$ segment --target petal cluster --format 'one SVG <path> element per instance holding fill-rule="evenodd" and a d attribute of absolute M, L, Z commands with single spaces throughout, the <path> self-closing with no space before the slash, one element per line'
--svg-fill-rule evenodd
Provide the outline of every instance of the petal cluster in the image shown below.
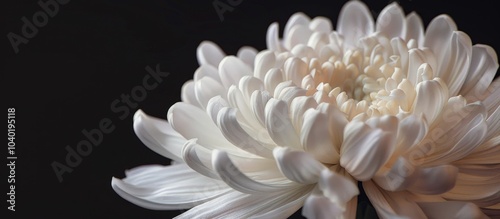
<path fill-rule="evenodd" d="M 355 218 L 359 181 L 381 218 L 478 218 L 500 216 L 500 89 L 500 80 L 494 78 L 499 65 L 497 55 L 490 46 L 479 44 L 473 45 L 468 35 L 460 31 L 449 16 L 441 15 L 433 19 L 425 30 L 417 13 L 406 14 L 397 3 L 389 4 L 374 20 L 366 4 L 352 0 L 342 7 L 335 30 L 329 19 L 322 17 L 310 18 L 302 13 L 293 14 L 284 27 L 283 38 L 279 38 L 277 22 L 270 25 L 266 37 L 267 49 L 260 52 L 250 47 L 242 47 L 236 55 L 226 55 L 216 44 L 206 41 L 201 43 L 196 53 L 200 66 L 189 81 L 182 87 L 182 101 L 171 106 L 167 114 L 168 121 L 152 117 L 139 110 L 134 117 L 134 130 L 147 147 L 176 162 L 168 167 L 144 166 L 128 171 L 125 179 L 112 178 L 112 186 L 119 195 L 137 205 L 152 209 L 190 209 L 177 218 L 286 218 L 302 207 L 302 214 L 309 218 Z"/>

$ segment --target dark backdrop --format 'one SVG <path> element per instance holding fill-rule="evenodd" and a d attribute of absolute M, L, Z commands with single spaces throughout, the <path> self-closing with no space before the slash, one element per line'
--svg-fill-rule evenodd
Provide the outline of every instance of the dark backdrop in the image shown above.
<path fill-rule="evenodd" d="M 265 49 L 265 33 L 269 24 L 278 20 L 282 31 L 286 21 L 293 12 L 302 11 L 312 17 L 321 16 L 330 17 L 335 25 L 340 8 L 345 1 L 327 4 L 313 0 L 294 2 L 260 2 L 244 0 L 230 11 L 225 12 L 221 21 L 211 1 L 153 0 L 149 1 L 111 0 L 92 1 L 72 0 L 60 7 L 53 17 L 49 17 L 46 24 L 25 44 L 20 44 L 16 55 L 7 37 L 8 33 L 22 34 L 23 17 L 30 19 L 41 9 L 36 0 L 17 0 L 3 3 L 0 22 L 2 22 L 1 67 L 5 107 L 15 107 L 17 119 L 16 136 L 16 212 L 12 213 L 4 208 L 3 213 L 12 218 L 31 215 L 35 218 L 94 218 L 102 216 L 133 218 L 170 218 L 180 212 L 152 211 L 135 206 L 116 195 L 110 187 L 111 176 L 123 177 L 124 170 L 147 164 L 169 164 L 168 160 L 152 152 L 141 143 L 132 131 L 132 113 L 139 108 L 156 117 L 165 118 L 168 107 L 179 100 L 182 83 L 191 78 L 197 66 L 195 49 L 202 40 L 212 40 L 221 46 L 227 54 L 235 54 L 240 46 L 250 45 L 260 50 Z M 473 43 L 489 44 L 500 52 L 498 25 L 498 9 L 490 3 L 475 1 L 442 1 L 435 3 L 431 1 L 401 0 L 401 4 L 407 13 L 415 10 L 421 15 L 425 24 L 439 14 L 446 13 L 453 17 L 459 28 L 471 36 Z M 51 167 L 53 161 L 64 163 L 67 144 L 74 149 L 78 142 L 85 139 L 82 130 L 96 129 L 104 118 L 109 118 L 115 127 L 114 131 L 104 135 L 103 141 L 70 172 L 63 175 L 63 181 L 59 182 Z M 109 106 L 123 94 L 129 94 L 134 87 L 142 84 L 142 80 L 147 73 L 144 67 L 158 65 L 162 71 L 171 73 L 159 86 L 148 92 L 146 98 L 121 119 L 123 112 L 115 113 Z M 378 14 L 389 1 L 367 2 L 373 13 Z M 9 188 L 3 187 L 2 193 L 7 193 Z M 5 165 L 2 176 L 7 176 Z M 217 0 L 227 5 L 226 0 Z"/>

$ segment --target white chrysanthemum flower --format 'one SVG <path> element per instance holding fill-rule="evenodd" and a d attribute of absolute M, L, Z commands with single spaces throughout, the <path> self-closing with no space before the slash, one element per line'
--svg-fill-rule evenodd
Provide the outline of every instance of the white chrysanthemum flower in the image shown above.
<path fill-rule="evenodd" d="M 182 101 L 173 105 L 168 112 L 168 122 L 137 111 L 134 120 L 134 129 L 141 140 L 154 151 L 175 161 L 171 166 L 145 166 L 128 171 L 125 179 L 112 178 L 112 186 L 119 195 L 133 203 L 146 208 L 163 210 L 192 208 L 177 218 L 286 218 L 302 207 L 302 214 L 309 218 L 354 218 L 356 211 L 358 190 L 357 181 L 362 181 L 363 188 L 381 218 L 478 218 L 500 215 L 500 81 L 494 77 L 499 64 L 495 51 L 487 45 L 472 45 L 468 35 L 459 31 L 450 16 L 442 15 L 433 19 L 425 31 L 421 19 L 414 13 L 406 15 L 397 3 L 389 4 L 374 21 L 366 5 L 358 1 L 350 1 L 342 8 L 335 31 L 328 19 L 321 17 L 311 19 L 301 13 L 294 14 L 285 26 L 283 39 L 278 38 L 278 24 L 271 24 L 267 34 L 267 50 L 259 52 L 249 47 L 243 47 L 236 56 L 226 56 L 218 46 L 210 42 L 202 42 L 196 51 L 200 66 L 192 79 L 182 87 Z"/>

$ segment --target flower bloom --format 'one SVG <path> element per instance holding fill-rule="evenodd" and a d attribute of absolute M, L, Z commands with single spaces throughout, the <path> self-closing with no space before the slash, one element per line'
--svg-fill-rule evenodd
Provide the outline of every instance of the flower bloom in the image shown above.
<path fill-rule="evenodd" d="M 134 116 L 134 129 L 138 137 L 152 150 L 174 161 L 171 166 L 143 166 L 127 171 L 124 179 L 112 178 L 112 187 L 120 196 L 142 207 L 159 210 L 190 209 L 177 218 L 286 218 L 302 207 L 302 214 L 308 218 L 355 218 L 359 180 L 380 218 L 479 218 L 500 216 L 500 79 L 494 79 L 498 66 L 497 54 L 490 46 L 478 44 L 473 45 L 468 35 L 458 30 L 452 19 L 444 14 L 434 18 L 425 30 L 419 16 L 414 13 L 406 15 L 398 4 L 393 3 L 384 8 L 375 21 L 366 5 L 358 1 L 350 1 L 342 8 L 335 31 L 329 19 L 322 17 L 310 18 L 300 12 L 295 14 L 287 21 L 282 40 L 278 36 L 278 23 L 269 25 L 266 40 L 268 49 L 260 52 L 250 47 L 242 47 L 236 56 L 228 56 L 213 42 L 202 42 L 196 51 L 200 66 L 182 89 L 182 101 L 175 104 L 168 110 L 167 121 L 149 116 L 139 110 Z"/>

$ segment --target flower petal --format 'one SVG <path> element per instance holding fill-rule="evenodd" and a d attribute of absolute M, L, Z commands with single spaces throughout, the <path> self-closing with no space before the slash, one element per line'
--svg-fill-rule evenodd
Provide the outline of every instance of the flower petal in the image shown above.
<path fill-rule="evenodd" d="M 213 199 L 229 192 L 230 188 L 221 181 L 211 179 L 200 175 L 184 164 L 180 164 L 163 167 L 157 165 L 151 166 L 145 166 L 127 171 L 127 177 L 121 180 L 116 178 L 112 178 L 111 186 L 115 192 L 123 198 L 135 204 L 148 209 L 159 210 L 173 210 L 190 208 Z"/>
<path fill-rule="evenodd" d="M 198 62 L 200 66 L 205 64 L 210 65 L 217 68 L 219 64 L 226 54 L 225 54 L 219 46 L 214 43 L 210 41 L 204 41 L 202 42 L 201 42 L 197 49 L 196 53 Z"/>
<path fill-rule="evenodd" d="M 492 115 L 494 111 L 496 111 L 500 106 L 500 98 L 496 98 L 500 95 L 500 77 L 498 77 L 498 78 L 494 80 L 486 91 L 482 96 L 483 96 L 481 99 L 488 112 L 488 115 Z"/>
<path fill-rule="evenodd" d="M 231 108 L 222 108 L 219 112 L 217 119 L 217 123 L 224 136 L 228 140 L 234 145 L 239 148 L 250 153 L 263 157 L 272 158 L 272 148 L 275 145 L 268 145 L 256 139 L 248 134 L 241 126 L 236 117 L 236 110 Z"/>
<path fill-rule="evenodd" d="M 322 169 L 320 179 L 318 185 L 324 196 L 328 198 L 332 202 L 336 204 L 344 209 L 346 205 L 351 199 L 359 194 L 359 191 L 357 185 L 352 178 L 348 178 L 344 176 L 332 171 L 328 169 Z"/>
<path fill-rule="evenodd" d="M 286 60 L 283 67 L 284 71 L 285 80 L 289 80 L 293 82 L 296 86 L 300 86 L 302 82 L 303 77 L 308 73 L 308 67 L 306 63 L 300 59 L 296 57 L 294 57 Z"/>
<path fill-rule="evenodd" d="M 403 153 L 417 144 L 427 135 L 429 127 L 425 118 L 421 115 L 419 116 L 413 114 L 403 119 L 399 122 L 399 126 L 397 144 L 398 146 L 397 151 Z"/>
<path fill-rule="evenodd" d="M 143 143 L 149 148 L 159 154 L 166 157 L 176 161 L 182 161 L 181 157 L 181 153 L 182 147 L 187 140 L 177 133 L 167 121 L 149 116 L 142 111 L 143 110 L 138 110 L 134 115 L 134 130 L 136 134 Z"/>
<path fill-rule="evenodd" d="M 205 64 L 206 65 L 201 65 L 195 72 L 193 77 L 194 81 L 197 81 L 203 78 L 204 77 L 209 77 L 215 80 L 220 83 L 221 83 L 221 80 L 219 76 L 218 69 L 215 67 L 211 65 Z"/>
<path fill-rule="evenodd" d="M 309 28 L 313 31 L 317 32 L 321 32 L 328 33 L 332 32 L 333 27 L 332 26 L 330 19 L 323 17 L 315 17 L 309 24 Z"/>
<path fill-rule="evenodd" d="M 380 13 L 377 19 L 376 24 L 376 30 L 383 33 L 390 39 L 397 37 L 404 37 L 406 30 L 406 21 L 405 17 L 404 12 L 400 6 L 395 2 L 393 2 L 384 8 Z"/>
<path fill-rule="evenodd" d="M 206 108 L 209 101 L 212 97 L 217 96 L 225 95 L 225 88 L 218 82 L 212 78 L 210 77 L 204 77 L 199 80 L 195 81 L 194 90 L 195 88 L 195 95 L 198 102 L 204 109 Z"/>
<path fill-rule="evenodd" d="M 238 116 L 242 125 L 245 125 L 253 128 L 256 129 L 260 128 L 260 125 L 253 115 L 252 111 L 249 105 L 249 99 L 247 100 L 242 92 L 236 85 L 233 85 L 228 89 L 227 94 L 227 99 L 230 107 L 237 109 L 239 113 Z M 240 81 L 244 81 L 248 76 L 243 77 Z"/>
<path fill-rule="evenodd" d="M 297 182 L 303 184 L 308 184 L 315 183 L 318 181 L 321 170 L 325 168 L 323 165 L 307 153 L 299 151 L 293 151 L 288 148 L 276 147 L 273 151 L 274 157 L 279 168 L 283 175 L 292 181 Z"/>
<path fill-rule="evenodd" d="M 342 215 L 344 211 L 343 207 L 338 204 L 331 201 L 326 197 L 318 195 L 310 195 L 306 200 L 301 214 L 309 219 L 324 219 L 329 218 L 338 219 L 342 218 Z"/>
<path fill-rule="evenodd" d="M 472 48 L 472 56 L 470 65 L 468 70 L 468 74 L 466 78 L 463 86 L 460 93 L 466 96 L 472 95 L 481 96 L 486 90 L 489 86 L 494 77 L 499 66 L 498 61 L 497 55 L 494 49 L 487 45 L 476 44 Z"/>
<path fill-rule="evenodd" d="M 427 202 L 417 203 L 420 207 L 425 213 L 429 218 L 446 218 L 467 219 L 482 219 L 489 218 L 483 214 L 481 210 L 475 205 L 471 203 L 463 202 L 445 201 L 447 202 Z"/>
<path fill-rule="evenodd" d="M 448 90 L 445 83 L 439 78 L 434 78 L 436 79 L 421 82 L 417 84 L 416 88 L 417 92 L 413 106 L 413 114 L 417 115 L 421 114 L 425 115 L 426 119 L 431 125 L 439 115 L 441 111 L 445 105 L 449 97 Z"/>
<path fill-rule="evenodd" d="M 406 16 L 406 31 L 405 38 L 404 38 L 407 42 L 413 39 L 417 42 L 419 47 L 423 46 L 424 38 L 424 28 L 422 20 L 418 14 L 414 12 L 412 12 Z"/>
<path fill-rule="evenodd" d="M 377 183 L 377 185 L 384 189 L 388 191 L 402 191 L 406 189 L 416 181 L 419 176 L 420 172 L 418 168 L 414 166 L 411 162 L 406 159 L 400 156 L 394 163 L 389 170 L 383 173 L 378 173 L 373 177 L 373 181 Z"/>
<path fill-rule="evenodd" d="M 265 78 L 269 77 L 267 75 L 269 70 L 275 67 L 276 57 L 273 51 L 262 51 L 256 55 L 255 61 L 254 72 L 254 77 L 258 78 L 265 82 L 266 88 L 270 93 L 274 93 L 274 92 L 270 90 L 267 86 L 269 80 L 265 80 Z M 282 81 L 280 77 L 280 82 Z"/>
<path fill-rule="evenodd" d="M 293 26 L 285 37 L 284 40 L 284 47 L 290 51 L 297 45 L 303 44 L 306 45 L 309 40 L 309 39 L 313 32 L 305 25 L 295 25 L 297 26 Z"/>
<path fill-rule="evenodd" d="M 300 96 L 293 99 L 290 106 L 290 112 L 293 124 L 297 133 L 301 133 L 300 131 L 303 125 L 303 121 L 304 117 L 303 116 L 306 111 L 311 108 L 316 108 L 318 104 L 317 103 L 312 96 Z"/>
<path fill-rule="evenodd" d="M 266 113 L 266 117 L 265 124 L 268 132 L 271 137 L 278 146 L 289 146 L 295 148 L 300 148 L 300 139 L 298 135 L 295 131 L 292 123 L 290 119 L 289 114 L 288 105 L 283 101 L 275 99 L 270 99 L 266 105 L 265 109 Z"/>
<path fill-rule="evenodd" d="M 330 119 L 339 115 L 330 115 L 323 113 L 318 110 L 314 109 L 309 109 L 304 113 L 303 117 L 303 125 L 301 131 L 301 142 L 303 146 L 304 150 L 310 153 L 319 161 L 323 163 L 329 163 L 331 164 L 338 163 L 339 159 L 339 153 L 337 150 L 338 145 L 334 145 L 336 140 L 339 140 L 331 130 L 332 129 L 338 129 L 342 130 L 343 127 L 332 127 L 333 125 Z"/>
<path fill-rule="evenodd" d="M 458 31 L 454 31 L 452 35 L 451 41 L 448 48 L 446 48 L 447 52 L 446 51 L 445 56 L 450 60 L 446 63 L 442 63 L 437 70 L 436 75 L 445 81 L 449 89 L 450 96 L 454 96 L 458 94 L 467 76 L 467 72 L 468 72 L 472 54 L 472 44 L 471 40 L 468 35 L 462 32 Z"/>
<path fill-rule="evenodd" d="M 456 24 L 454 22 L 452 18 L 447 15 L 439 15 L 432 20 L 427 27 L 425 34 L 424 47 L 430 48 L 436 55 L 436 57 L 439 62 L 448 65 L 446 60 L 450 57 L 444 57 L 447 50 L 446 47 L 450 46 L 451 37 L 453 32 L 457 30 Z M 439 71 L 441 69 L 435 69 L 435 71 Z"/>
<path fill-rule="evenodd" d="M 182 102 L 178 102 L 170 107 L 167 114 L 168 120 L 174 129 L 186 139 L 197 139 L 198 144 L 210 149 L 221 149 L 226 150 L 231 153 L 242 154 L 252 157 L 252 155 L 236 147 L 229 142 L 228 142 L 219 129 L 205 112 L 199 108 Z"/>
<path fill-rule="evenodd" d="M 458 169 L 454 166 L 450 165 L 444 165 L 440 166 L 421 169 L 416 180 L 408 189 L 408 190 L 416 193 L 430 195 L 441 194 L 451 189 L 455 186 L 456 178 L 458 173 Z"/>
<path fill-rule="evenodd" d="M 310 19 L 308 16 L 301 12 L 297 12 L 290 17 L 285 26 L 283 35 L 283 39 L 285 39 L 289 37 L 291 30 L 293 27 L 301 25 L 302 26 L 308 26 L 309 22 L 310 24 Z"/>
<path fill-rule="evenodd" d="M 473 103 L 464 106 L 464 99 L 460 97 L 455 97 L 450 99 L 435 126 L 429 131 L 431 134 L 427 136 L 418 146 L 413 147 L 408 156 L 420 165 L 429 167 L 438 165 L 447 164 L 460 159 L 468 155 L 478 146 L 483 142 L 487 133 L 486 114 L 484 106 L 480 103 Z"/>
<path fill-rule="evenodd" d="M 248 75 L 253 75 L 253 70 L 246 64 L 241 60 L 238 58 L 234 56 L 226 56 L 221 60 L 219 65 L 218 67 L 221 80 L 223 85 L 227 88 L 231 87 L 231 85 L 236 85 L 238 84 L 240 79 L 245 76 Z"/>
<path fill-rule="evenodd" d="M 266 44 L 268 49 L 272 51 L 282 52 L 282 47 L 281 43 L 279 39 L 279 26 L 277 22 L 276 22 L 274 23 L 273 23 L 268 27 L 266 37 Z"/>
<path fill-rule="evenodd" d="M 500 147 L 497 146 L 500 145 L 500 137 L 498 134 L 497 136 L 492 138 L 489 140 L 485 142 L 474 151 L 472 153 L 465 157 L 460 160 L 456 161 L 457 164 L 497 164 L 500 156 Z"/>
<path fill-rule="evenodd" d="M 237 191 L 232 192 L 193 208 L 175 218 L 176 219 L 207 218 L 286 218 L 293 214 L 294 210 L 296 211 L 307 197 L 311 191 L 311 187 L 304 187 L 299 189 L 287 190 L 281 193 L 274 193 L 271 195 L 263 195 L 243 194 Z M 272 215 L 277 217 L 264 217 L 267 215 Z"/>
<path fill-rule="evenodd" d="M 214 150 L 212 153 L 212 160 L 213 166 L 215 170 L 221 179 L 228 185 L 234 189 L 241 192 L 249 194 L 260 194 L 272 192 L 277 192 L 297 185 L 293 183 L 284 181 L 279 179 L 275 179 L 274 182 L 269 182 L 265 184 L 254 180 L 250 178 L 239 170 L 230 159 L 227 153 L 219 150 Z"/>
<path fill-rule="evenodd" d="M 190 81 L 185 82 L 182 87 L 181 90 L 181 98 L 182 102 L 190 104 L 197 107 L 201 107 L 199 104 L 197 99 L 196 98 L 194 84 L 195 84 L 193 80 L 188 80 Z"/>
<path fill-rule="evenodd" d="M 239 49 L 237 53 L 237 57 L 245 63 L 252 69 L 253 69 L 254 63 L 255 58 L 258 52 L 255 48 L 247 46 L 244 46 Z"/>
<path fill-rule="evenodd" d="M 371 181 L 363 181 L 363 187 L 368 197 L 375 208 L 379 217 L 384 218 L 426 218 L 424 213 L 413 199 L 411 194 L 405 191 L 399 192 L 387 192 L 382 190 Z"/>
<path fill-rule="evenodd" d="M 207 149 L 197 144 L 195 139 L 190 139 L 192 140 L 187 141 L 182 150 L 182 157 L 185 162 L 189 167 L 202 175 L 215 179 L 219 179 L 219 177 L 216 173 L 212 168 L 211 162 L 212 162 L 211 156 L 211 152 Z"/>
<path fill-rule="evenodd" d="M 250 101 L 251 106 L 254 115 L 262 127 L 265 127 L 265 107 L 267 103 L 270 99 L 271 97 L 267 91 L 254 91 L 252 94 Z"/>
<path fill-rule="evenodd" d="M 500 166 L 498 163 L 495 165 L 459 165 L 460 171 L 457 178 L 455 187 L 441 196 L 447 200 L 464 201 L 471 202 L 481 207 L 488 207 L 500 203 L 500 174 L 498 174 Z"/>
<path fill-rule="evenodd" d="M 338 20 L 337 26 L 337 30 L 340 34 L 344 36 L 345 44 L 350 47 L 356 45 L 357 41 L 362 37 L 366 36 L 374 32 L 374 23 L 373 18 L 368 8 L 365 4 L 360 1 L 348 1 L 342 8 Z"/>
<path fill-rule="evenodd" d="M 381 166 L 385 164 L 394 150 L 394 146 L 393 146 L 396 133 L 385 132 L 380 129 L 374 129 L 370 127 L 362 122 L 351 121 L 345 128 L 344 135 L 344 141 L 340 153 L 340 164 L 355 178 L 360 181 L 364 181 L 369 179 L 378 171 Z"/>

